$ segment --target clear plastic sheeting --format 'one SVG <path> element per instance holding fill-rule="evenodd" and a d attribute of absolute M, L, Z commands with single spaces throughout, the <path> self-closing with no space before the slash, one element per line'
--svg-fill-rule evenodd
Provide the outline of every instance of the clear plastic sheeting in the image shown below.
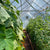
<path fill-rule="evenodd" d="M 14 1 L 15 0 L 10 0 L 12 4 L 12 5 L 16 6 L 19 11 L 20 11 L 20 15 L 22 20 L 24 24 L 23 23 L 24 28 L 26 26 L 26 22 L 27 24 L 30 18 L 34 18 L 38 15 L 44 14 L 42 15 L 46 14 L 46 9 L 47 7 L 50 8 L 50 0 L 18 0 L 19 2 L 19 4 Z M 47 13 L 50 15 L 50 12 Z M 27 17 L 28 15 L 28 19 Z"/>

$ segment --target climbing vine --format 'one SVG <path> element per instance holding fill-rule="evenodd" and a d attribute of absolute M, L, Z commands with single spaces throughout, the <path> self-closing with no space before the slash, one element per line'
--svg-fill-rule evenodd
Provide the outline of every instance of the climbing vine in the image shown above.
<path fill-rule="evenodd" d="M 13 6 L 11 2 L 8 0 L 0 0 L 0 50 L 23 50 L 23 47 L 21 43 L 22 37 L 22 32 L 23 34 L 22 29 L 22 22 L 20 18 L 19 19 L 20 13 L 18 12 L 21 12 L 17 10 L 15 6 Z M 19 3 L 18 0 L 14 0 L 18 3 Z"/>

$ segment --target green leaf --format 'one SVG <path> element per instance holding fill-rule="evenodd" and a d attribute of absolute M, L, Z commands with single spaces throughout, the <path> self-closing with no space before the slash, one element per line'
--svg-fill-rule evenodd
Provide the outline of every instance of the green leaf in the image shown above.
<path fill-rule="evenodd" d="M 0 41 L 0 49 L 3 50 L 3 49 L 10 50 L 14 50 L 14 44 L 13 43 L 16 38 L 16 34 L 14 33 L 12 29 L 7 29 L 6 31 L 5 29 L 5 34 L 4 32 L 5 36 L 1 35 L 0 38 L 1 36 Z"/>
<path fill-rule="evenodd" d="M 11 40 L 16 39 L 16 33 L 14 32 L 15 31 L 10 28 L 6 30 L 5 33 L 6 34 L 6 38 L 11 39 Z"/>
<path fill-rule="evenodd" d="M 20 15 L 20 11 L 18 10 L 15 12 L 19 15 Z"/>
<path fill-rule="evenodd" d="M 0 33 L 4 33 L 5 29 L 5 25 L 1 25 L 0 23 Z"/>
<path fill-rule="evenodd" d="M 9 15 L 3 7 L 0 7 L 0 20 L 3 22 L 7 20 L 10 16 Z"/>
<path fill-rule="evenodd" d="M 12 28 L 13 26 L 13 21 L 11 21 L 11 18 L 8 18 L 5 22 L 4 21 L 5 25 L 6 28 L 11 26 Z"/>
<path fill-rule="evenodd" d="M 43 30 L 43 28 L 40 28 L 40 30 Z"/>
<path fill-rule="evenodd" d="M 14 0 L 18 3 L 20 2 L 18 0 Z"/>
<path fill-rule="evenodd" d="M 22 38 L 23 33 L 19 28 L 19 31 L 17 35 L 18 35 L 20 40 L 23 40 L 23 36 Z"/>
<path fill-rule="evenodd" d="M 19 47 L 18 47 L 14 50 L 21 50 L 22 49 L 20 45 Z"/>
<path fill-rule="evenodd" d="M 6 4 L 10 4 L 10 1 L 8 0 L 6 0 Z"/>

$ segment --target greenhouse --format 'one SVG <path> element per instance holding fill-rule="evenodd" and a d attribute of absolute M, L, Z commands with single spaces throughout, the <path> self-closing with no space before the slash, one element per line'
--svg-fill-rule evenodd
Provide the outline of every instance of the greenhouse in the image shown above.
<path fill-rule="evenodd" d="M 0 50 L 50 50 L 50 0 L 0 0 Z"/>

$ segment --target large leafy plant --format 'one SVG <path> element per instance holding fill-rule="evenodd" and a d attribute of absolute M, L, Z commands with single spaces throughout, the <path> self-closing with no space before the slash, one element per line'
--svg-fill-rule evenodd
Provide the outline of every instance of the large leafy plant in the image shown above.
<path fill-rule="evenodd" d="M 34 19 L 30 19 L 29 23 L 26 28 L 26 29 L 30 36 L 31 40 L 33 44 L 33 47 L 35 47 L 35 50 L 50 50 L 50 34 L 49 36 L 50 32 L 50 25 L 49 27 L 50 23 L 47 19 L 47 18 L 44 19 L 43 17 L 39 16 Z M 48 18 L 49 20 L 49 16 L 47 16 Z"/>
<path fill-rule="evenodd" d="M 22 33 L 22 22 L 20 18 L 19 19 L 19 15 L 20 15 L 18 10 L 16 10 L 16 7 L 12 6 L 9 0 L 0 0 L 0 50 L 22 50 L 22 46 L 19 45 L 21 45 L 22 35 L 23 31 Z M 14 0 L 18 3 L 19 3 L 18 0 Z"/>

